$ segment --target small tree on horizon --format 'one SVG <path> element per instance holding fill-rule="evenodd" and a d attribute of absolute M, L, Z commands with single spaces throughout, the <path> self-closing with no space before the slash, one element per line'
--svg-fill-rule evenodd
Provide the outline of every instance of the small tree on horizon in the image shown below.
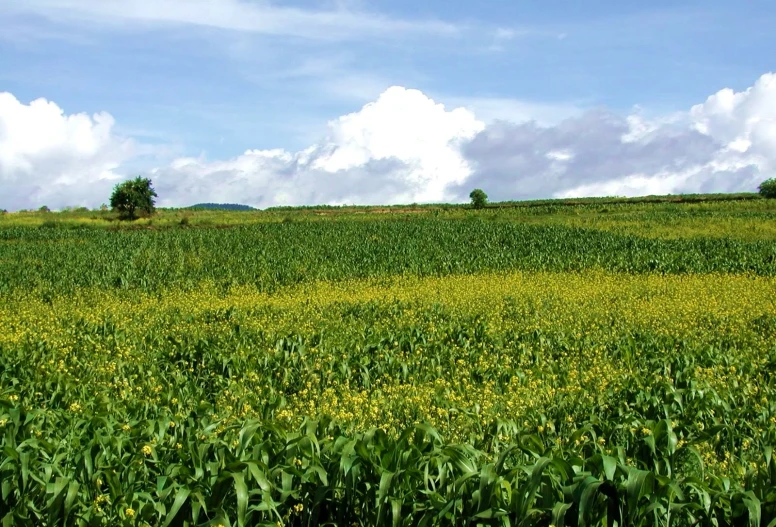
<path fill-rule="evenodd" d="M 485 207 L 487 203 L 488 196 L 483 190 L 478 188 L 472 191 L 469 196 L 471 200 L 471 204 L 473 208 L 477 209 L 481 209 Z"/>
<path fill-rule="evenodd" d="M 758 188 L 759 194 L 765 198 L 769 198 L 772 199 L 776 198 L 776 178 L 770 178 L 761 183 Z"/>
<path fill-rule="evenodd" d="M 110 205 L 113 210 L 119 213 L 120 217 L 124 219 L 133 220 L 139 217 L 138 214 L 150 215 L 155 212 L 155 202 L 154 198 L 159 197 L 153 189 L 151 179 L 138 177 L 133 180 L 129 180 L 116 185 L 110 199 Z"/>

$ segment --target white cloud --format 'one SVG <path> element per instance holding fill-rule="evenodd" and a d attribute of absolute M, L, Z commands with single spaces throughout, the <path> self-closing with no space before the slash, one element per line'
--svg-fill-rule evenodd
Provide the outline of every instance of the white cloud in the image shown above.
<path fill-rule="evenodd" d="M 453 200 L 451 186 L 462 184 L 472 172 L 461 154 L 461 144 L 471 139 L 485 127 L 470 111 L 462 108 L 448 110 L 419 91 L 395 86 L 385 91 L 375 102 L 365 105 L 360 111 L 343 116 L 329 123 L 328 134 L 324 141 L 300 152 L 290 153 L 283 150 L 251 150 L 229 161 L 209 162 L 203 159 L 181 159 L 170 167 L 156 170 L 153 174 L 161 195 L 170 190 L 170 204 L 197 201 L 238 201 L 262 207 L 279 204 L 334 203 L 399 203 Z"/>
<path fill-rule="evenodd" d="M 409 176 L 412 184 L 418 189 L 417 199 L 423 201 L 444 199 L 445 188 L 450 184 L 461 184 L 470 174 L 469 168 L 459 152 L 460 143 L 470 139 L 484 128 L 483 124 L 475 119 L 474 114 L 463 108 L 447 111 L 442 104 L 437 104 L 419 91 L 395 86 L 385 91 L 376 102 L 365 105 L 361 111 L 344 116 L 330 124 L 331 134 L 329 140 L 331 154 L 317 159 L 312 166 L 330 172 L 355 169 L 371 160 L 395 159 L 413 168 Z"/>
<path fill-rule="evenodd" d="M 535 102 L 513 98 L 501 97 L 471 96 L 464 97 L 439 94 L 435 97 L 449 105 L 465 107 L 475 113 L 477 118 L 488 124 L 498 121 L 508 121 L 514 123 L 522 123 L 526 121 L 535 121 L 539 124 L 547 126 L 556 124 L 570 117 L 578 116 L 584 112 L 581 104 Z"/>
<path fill-rule="evenodd" d="M 410 34 L 429 35 L 450 35 L 458 33 L 458 28 L 452 24 L 435 20 L 418 21 L 399 19 L 363 11 L 356 11 L 344 6 L 326 10 L 314 10 L 274 5 L 270 3 L 242 0 L 28 0 L 21 2 L 14 0 L 0 0 L 0 6 L 7 12 L 35 13 L 61 21 L 66 20 L 98 21 L 102 23 L 114 23 L 122 27 L 128 24 L 174 24 L 199 26 L 272 35 L 280 35 L 329 40 L 371 37 L 396 37 Z"/>
<path fill-rule="evenodd" d="M 54 103 L 41 98 L 25 105 L 9 93 L 3 91 L 0 95 L 0 181 L 3 191 L 0 195 L 0 208 L 33 208 L 44 204 L 57 208 L 68 205 L 86 205 L 105 198 L 105 193 L 119 176 L 116 170 L 121 163 L 142 152 L 135 148 L 132 142 L 115 137 L 112 131 L 114 120 L 108 113 L 67 115 Z"/>
<path fill-rule="evenodd" d="M 714 138 L 733 149 L 747 151 L 765 156 L 773 156 L 776 151 L 776 74 L 771 73 L 761 76 L 753 86 L 742 92 L 737 93 L 730 89 L 724 89 L 711 96 L 703 103 L 692 107 L 690 115 L 697 130 Z"/>
<path fill-rule="evenodd" d="M 495 200 L 558 196 L 661 194 L 687 192 L 718 192 L 754 190 L 759 182 L 774 175 L 776 157 L 776 75 L 768 74 L 740 94 L 724 89 L 683 113 L 649 119 L 639 110 L 624 116 L 604 110 L 587 111 L 552 123 L 493 121 L 486 124 L 471 109 L 446 107 L 418 91 L 394 86 L 358 111 L 330 121 L 324 139 L 301 151 L 253 149 L 227 161 L 185 157 L 149 171 L 164 206 L 183 206 L 202 201 L 238 202 L 263 207 L 275 205 L 341 203 L 379 204 L 450 201 L 466 201 L 470 188 L 481 187 Z M 25 106 L 8 93 L 0 95 L 0 207 L 15 208 L 85 204 L 94 206 L 106 200 L 115 178 L 127 175 L 126 168 L 144 148 L 116 135 L 110 115 L 67 115 L 54 103 L 39 99 Z"/>
<path fill-rule="evenodd" d="M 541 197 L 665 194 L 672 193 L 753 191 L 759 182 L 774 175 L 776 168 L 776 74 L 765 74 L 748 90 L 737 93 L 725 88 L 686 112 L 650 119 L 644 118 L 640 109 L 628 116 L 620 116 L 604 110 L 590 111 L 549 126 L 541 126 L 532 122 L 520 124 L 494 122 L 465 147 L 466 159 L 474 165 L 474 174 L 458 192 L 459 199 L 463 199 L 467 187 L 484 187 L 494 199 L 515 199 Z M 570 159 L 559 159 L 557 152 L 574 153 Z"/>

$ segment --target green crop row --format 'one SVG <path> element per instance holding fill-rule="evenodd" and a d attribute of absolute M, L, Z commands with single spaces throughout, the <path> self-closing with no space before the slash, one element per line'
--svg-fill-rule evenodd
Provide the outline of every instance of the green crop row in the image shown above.
<path fill-rule="evenodd" d="M 743 241 L 724 238 L 652 239 L 634 235 L 561 226 L 482 221 L 476 218 L 468 222 L 427 219 L 370 222 L 292 223 L 261 224 L 227 229 L 178 229 L 146 232 L 136 231 L 111 232 L 92 229 L 73 230 L 14 228 L 0 229 L 0 294 L 17 290 L 72 291 L 82 287 L 157 289 L 172 286 L 193 287 L 208 279 L 227 285 L 250 284 L 262 290 L 313 280 L 333 280 L 400 275 L 433 276 L 515 270 L 568 272 L 594 268 L 631 273 L 702 273 L 717 272 L 768 275 L 776 274 L 776 244 L 769 241 Z"/>

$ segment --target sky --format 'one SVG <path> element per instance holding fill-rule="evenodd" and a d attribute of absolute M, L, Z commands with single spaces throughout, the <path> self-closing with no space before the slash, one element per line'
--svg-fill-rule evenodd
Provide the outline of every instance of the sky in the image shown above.
<path fill-rule="evenodd" d="M 152 178 L 160 206 L 186 206 L 201 202 L 243 203 L 257 207 L 309 204 L 381 204 L 466 201 L 472 188 L 483 188 L 492 201 L 577 196 L 625 196 L 703 192 L 755 191 L 760 182 L 776 175 L 776 37 L 776 1 L 752 0 L 738 4 L 725 0 L 585 1 L 447 0 L 0 0 L 0 210 L 94 206 L 107 202 L 115 184 L 138 175 Z"/>

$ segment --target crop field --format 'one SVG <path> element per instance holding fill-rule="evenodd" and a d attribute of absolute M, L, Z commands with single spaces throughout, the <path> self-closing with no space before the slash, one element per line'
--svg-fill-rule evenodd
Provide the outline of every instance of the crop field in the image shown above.
<path fill-rule="evenodd" d="M 374 526 L 776 526 L 776 227 L 776 200 L 741 200 L 692 203 L 598 203 L 475 210 L 432 207 L 392 211 L 308 209 L 248 212 L 167 211 L 127 228 L 93 213 L 21 213 L 0 215 L 0 520 L 3 526 Z"/>

